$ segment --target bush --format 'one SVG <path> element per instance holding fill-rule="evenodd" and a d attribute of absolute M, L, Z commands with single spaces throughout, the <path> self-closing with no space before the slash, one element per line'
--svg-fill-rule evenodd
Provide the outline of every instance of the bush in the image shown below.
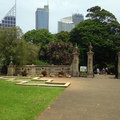
<path fill-rule="evenodd" d="M 45 75 L 46 77 L 47 73 L 46 71 L 42 71 L 41 73 L 44 77 Z"/>
<path fill-rule="evenodd" d="M 22 77 L 23 76 L 27 76 L 27 71 L 25 70 L 21 72 Z"/>
<path fill-rule="evenodd" d="M 67 78 L 71 78 L 71 75 L 70 74 L 66 74 L 66 76 Z"/>
<path fill-rule="evenodd" d="M 85 72 L 80 72 L 80 76 L 82 77 L 86 77 L 87 75 L 87 73 Z"/>
<path fill-rule="evenodd" d="M 62 71 L 60 71 L 59 74 L 60 75 L 64 76 L 64 72 Z"/>
<path fill-rule="evenodd" d="M 59 74 L 58 77 L 63 77 L 63 75 Z"/>
<path fill-rule="evenodd" d="M 51 77 L 55 77 L 55 75 L 51 73 L 50 76 Z"/>
<path fill-rule="evenodd" d="M 43 74 L 40 74 L 40 77 L 43 77 Z"/>

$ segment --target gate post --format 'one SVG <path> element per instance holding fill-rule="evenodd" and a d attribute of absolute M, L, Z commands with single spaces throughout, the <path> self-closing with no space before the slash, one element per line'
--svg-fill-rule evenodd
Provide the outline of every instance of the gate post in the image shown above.
<path fill-rule="evenodd" d="M 92 52 L 92 48 L 94 48 L 90 45 L 92 44 L 90 42 L 89 51 L 90 52 L 87 52 L 88 59 L 87 62 L 87 77 L 90 78 L 94 77 L 93 68 L 93 56 L 94 52 Z"/>
<path fill-rule="evenodd" d="M 120 79 L 120 52 L 117 53 L 118 57 L 118 67 L 117 65 L 118 69 L 118 74 L 117 72 L 118 76 L 118 79 Z"/>
<path fill-rule="evenodd" d="M 73 54 L 72 52 L 73 56 L 73 59 L 71 67 L 72 69 L 72 76 L 75 77 L 79 77 L 79 51 L 77 45 L 76 46 L 73 50 Z"/>

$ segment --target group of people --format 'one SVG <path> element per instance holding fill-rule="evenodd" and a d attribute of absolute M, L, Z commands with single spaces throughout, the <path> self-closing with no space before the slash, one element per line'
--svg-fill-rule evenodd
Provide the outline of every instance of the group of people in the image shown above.
<path fill-rule="evenodd" d="M 108 73 L 108 68 L 106 67 L 107 68 L 103 68 L 100 72 L 100 69 L 98 67 L 96 70 L 97 74 L 103 74 L 107 75 Z"/>

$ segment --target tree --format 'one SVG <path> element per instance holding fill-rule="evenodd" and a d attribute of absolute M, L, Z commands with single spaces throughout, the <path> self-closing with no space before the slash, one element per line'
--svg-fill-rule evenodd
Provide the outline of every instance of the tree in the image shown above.
<path fill-rule="evenodd" d="M 19 41 L 21 37 L 22 34 L 20 28 L 17 28 L 14 27 L 10 28 L 1 28 L 0 31 L 0 52 L 1 50 L 0 55 L 1 60 L 2 58 L 1 64 L 6 65 L 8 65 L 10 60 L 10 55 L 11 57 L 14 53 L 15 52 L 14 49 L 17 45 L 17 41 Z"/>
<path fill-rule="evenodd" d="M 51 33 L 46 29 L 41 29 L 39 30 L 32 30 L 25 33 L 23 37 L 24 37 L 25 41 L 38 45 L 44 46 L 50 42 L 54 40 L 54 39 Z"/>
<path fill-rule="evenodd" d="M 15 65 L 25 65 L 36 64 L 36 62 L 38 59 L 39 47 L 33 44 L 31 44 L 27 42 L 23 39 L 19 41 L 18 41 L 17 45 L 15 49 L 15 52 L 13 58 L 14 61 L 13 61 Z"/>
<path fill-rule="evenodd" d="M 115 16 L 113 14 L 106 10 L 102 9 L 100 8 L 102 7 L 96 6 L 91 8 L 90 8 L 86 11 L 89 13 L 85 16 L 92 20 L 97 20 L 103 23 L 107 23 L 107 24 L 117 20 Z"/>
<path fill-rule="evenodd" d="M 56 41 L 59 42 L 68 42 L 69 40 L 69 32 L 65 31 L 62 31 L 60 32 L 54 35 L 56 35 Z"/>
<path fill-rule="evenodd" d="M 97 66 L 103 67 L 107 66 L 111 66 L 114 64 L 115 60 L 116 53 L 118 50 L 119 45 L 120 47 L 120 25 L 113 14 L 105 10 L 100 8 L 98 5 L 87 10 L 89 14 L 85 15 L 90 19 L 88 19 L 79 23 L 78 26 L 73 29 L 70 33 L 70 42 L 73 42 L 71 43 L 75 44 L 77 43 L 80 49 L 81 56 L 80 61 L 81 65 L 86 65 L 87 61 L 87 57 L 86 53 L 88 50 L 89 43 L 91 42 L 93 46 L 94 56 L 94 65 Z"/>
<path fill-rule="evenodd" d="M 5 66 L 9 65 L 10 61 L 10 58 L 12 55 L 13 59 L 14 64 L 19 65 L 32 64 L 34 60 L 38 59 L 38 54 L 39 50 L 37 46 L 29 43 L 25 41 L 24 40 L 22 37 L 22 32 L 20 28 L 12 27 L 14 28 L 1 28 L 0 31 L 0 58 L 1 58 L 0 61 L 2 66 L 4 66 L 5 64 Z"/>
<path fill-rule="evenodd" d="M 45 51 L 41 51 L 40 54 L 40 59 L 44 60 L 45 62 L 45 59 L 48 63 L 56 65 L 70 65 L 72 61 L 72 49 L 73 47 L 71 43 L 57 42 L 52 42 L 51 44 L 50 42 L 46 50 Z"/>

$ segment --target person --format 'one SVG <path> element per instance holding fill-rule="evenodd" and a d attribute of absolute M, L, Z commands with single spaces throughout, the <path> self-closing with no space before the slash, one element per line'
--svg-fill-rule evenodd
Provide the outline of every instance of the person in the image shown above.
<path fill-rule="evenodd" d="M 100 74 L 100 71 L 98 67 L 96 71 L 97 71 L 97 74 Z"/>
<path fill-rule="evenodd" d="M 105 74 L 105 68 L 102 69 L 102 74 Z"/>

